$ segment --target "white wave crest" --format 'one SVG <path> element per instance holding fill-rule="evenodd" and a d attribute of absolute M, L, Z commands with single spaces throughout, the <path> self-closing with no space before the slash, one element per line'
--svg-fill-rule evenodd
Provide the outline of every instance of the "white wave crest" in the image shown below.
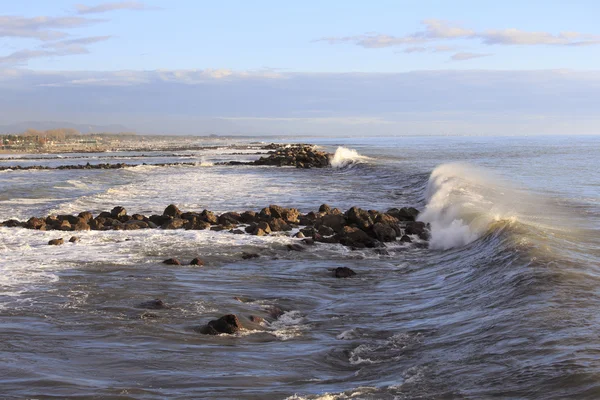
<path fill-rule="evenodd" d="M 419 216 L 419 220 L 431 224 L 431 235 L 430 247 L 436 249 L 446 249 L 465 245 L 474 241 L 486 232 L 491 223 L 504 219 L 515 219 L 515 202 L 526 199 L 517 190 L 489 171 L 466 164 L 455 163 L 439 165 L 431 174 L 426 191 L 427 204 L 423 213 Z"/>
<path fill-rule="evenodd" d="M 337 168 L 342 168 L 351 164 L 365 162 L 370 158 L 365 156 L 360 155 L 356 150 L 350 149 L 343 147 L 338 147 L 331 161 L 332 167 Z"/>

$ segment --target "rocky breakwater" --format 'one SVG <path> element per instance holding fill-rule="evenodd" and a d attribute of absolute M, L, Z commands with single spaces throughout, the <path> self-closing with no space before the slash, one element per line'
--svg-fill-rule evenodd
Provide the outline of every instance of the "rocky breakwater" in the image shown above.
<path fill-rule="evenodd" d="M 314 146 L 301 144 L 287 145 L 278 145 L 272 144 L 271 146 L 274 150 L 270 151 L 268 155 L 261 157 L 257 160 L 249 162 L 240 162 L 232 161 L 223 163 L 227 165 L 244 165 L 267 166 L 276 166 L 280 167 L 287 166 L 291 166 L 299 168 L 322 168 L 330 166 L 330 162 L 332 154 L 322 151 L 317 150 Z"/>
<path fill-rule="evenodd" d="M 199 212 L 182 212 L 177 206 L 172 204 L 165 208 L 162 214 L 146 216 L 141 214 L 129 215 L 123 207 L 114 207 L 110 212 L 104 211 L 95 216 L 87 210 L 76 215 L 52 215 L 45 217 L 32 217 L 26 221 L 10 220 L 3 221 L 0 226 L 9 227 L 19 227 L 44 231 L 49 230 L 63 231 L 165 229 L 173 229 L 226 231 L 232 234 L 249 234 L 259 236 L 274 234 L 287 234 L 303 241 L 303 245 L 311 245 L 315 243 L 338 243 L 353 249 L 372 248 L 377 249 L 385 247 L 385 243 L 396 242 L 411 242 L 415 240 L 421 243 L 426 243 L 430 236 L 428 224 L 415 220 L 420 212 L 414 208 L 393 208 L 383 212 L 352 207 L 345 211 L 322 204 L 318 211 L 303 213 L 294 208 L 286 208 L 276 205 L 271 205 L 258 211 L 230 212 L 219 214 L 206 210 Z M 301 252 L 302 246 L 292 245 L 288 249 Z"/>

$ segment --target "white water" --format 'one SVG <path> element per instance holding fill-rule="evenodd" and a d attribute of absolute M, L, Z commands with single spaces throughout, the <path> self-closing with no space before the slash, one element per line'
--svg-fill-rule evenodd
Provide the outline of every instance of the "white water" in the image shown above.
<path fill-rule="evenodd" d="M 365 162 L 370 158 L 365 156 L 360 155 L 356 150 L 350 149 L 343 147 L 338 147 L 331 161 L 331 166 L 334 168 L 342 168 L 348 165 L 363 162 Z"/>
<path fill-rule="evenodd" d="M 458 163 L 440 165 L 431 174 L 426 191 L 427 204 L 423 213 L 419 216 L 419 220 L 430 223 L 432 236 L 430 244 L 431 248 L 444 250 L 465 245 L 474 241 L 483 235 L 492 223 L 501 220 L 515 220 L 518 214 L 516 205 L 524 199 L 524 195 L 489 171 L 471 165 Z M 522 202 L 519 207 L 523 209 L 526 202 Z"/>

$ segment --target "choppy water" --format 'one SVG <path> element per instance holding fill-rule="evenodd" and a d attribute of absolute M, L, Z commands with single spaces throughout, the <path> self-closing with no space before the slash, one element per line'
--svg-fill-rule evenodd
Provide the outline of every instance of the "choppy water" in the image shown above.
<path fill-rule="evenodd" d="M 100 212 L 121 204 L 131 213 L 159 213 L 171 202 L 186 210 L 242 211 L 277 204 L 311 212 L 324 202 L 344 209 L 355 205 L 371 210 L 412 205 L 424 211 L 420 218 L 432 224 L 433 234 L 429 249 L 397 244 L 389 247 L 387 255 L 349 249 L 339 245 L 320 244 L 301 252 L 289 252 L 285 245 L 296 240 L 285 236 L 258 237 L 209 231 L 95 231 L 78 233 L 82 241 L 57 247 L 45 244 L 58 233 L 0 227 L 0 398 L 136 398 L 302 399 L 527 398 L 600 398 L 600 171 L 596 166 L 600 152 L 600 137 L 481 138 L 477 137 L 306 139 L 331 151 L 343 145 L 332 169 L 211 166 L 216 161 L 255 158 L 220 150 L 145 153 L 143 161 L 134 153 L 72 155 L 42 160 L 0 160 L 0 165 L 58 165 L 92 162 L 197 162 L 197 166 L 161 167 L 144 166 L 114 170 L 7 171 L 0 173 L 0 220 L 88 210 Z M 239 315 L 250 329 L 239 335 L 202 336 L 192 328 L 229 312 Z M 172 307 L 148 313 L 135 307 L 137 303 L 159 297 Z M 172 256 L 186 261 L 200 255 L 207 266 L 165 266 L 161 261 Z M 276 307 L 286 312 L 272 324 L 252 324 L 248 315 L 266 316 Z M 333 279 L 329 268 L 349 266 L 359 274 L 353 279 Z M 243 250 L 260 253 L 259 259 L 241 260 Z"/>

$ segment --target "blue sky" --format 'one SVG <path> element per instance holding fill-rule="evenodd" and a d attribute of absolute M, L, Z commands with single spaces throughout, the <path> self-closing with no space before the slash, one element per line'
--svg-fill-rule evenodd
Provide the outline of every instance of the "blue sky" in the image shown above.
<path fill-rule="evenodd" d="M 0 124 L 39 119 L 119 123 L 141 131 L 184 133 L 284 133 L 339 134 L 350 131 L 356 134 L 439 134 L 443 126 L 453 134 L 558 133 L 557 126 L 579 133 L 597 133 L 600 123 L 594 111 L 600 104 L 597 92 L 600 66 L 600 29 L 597 23 L 600 7 L 598 1 L 327 1 L 282 2 L 278 1 L 68 1 L 23 0 L 0 2 L 0 89 L 13 96 L 0 113 Z M 48 107 L 35 99 L 50 96 L 58 103 Z M 186 106 L 191 99 L 205 108 L 200 113 Z M 210 93 L 222 100 L 213 102 L 202 93 Z M 420 99 L 418 107 L 410 102 L 411 97 Z M 82 98 L 73 109 L 72 97 Z M 527 101 L 537 102 L 534 108 Z"/>

